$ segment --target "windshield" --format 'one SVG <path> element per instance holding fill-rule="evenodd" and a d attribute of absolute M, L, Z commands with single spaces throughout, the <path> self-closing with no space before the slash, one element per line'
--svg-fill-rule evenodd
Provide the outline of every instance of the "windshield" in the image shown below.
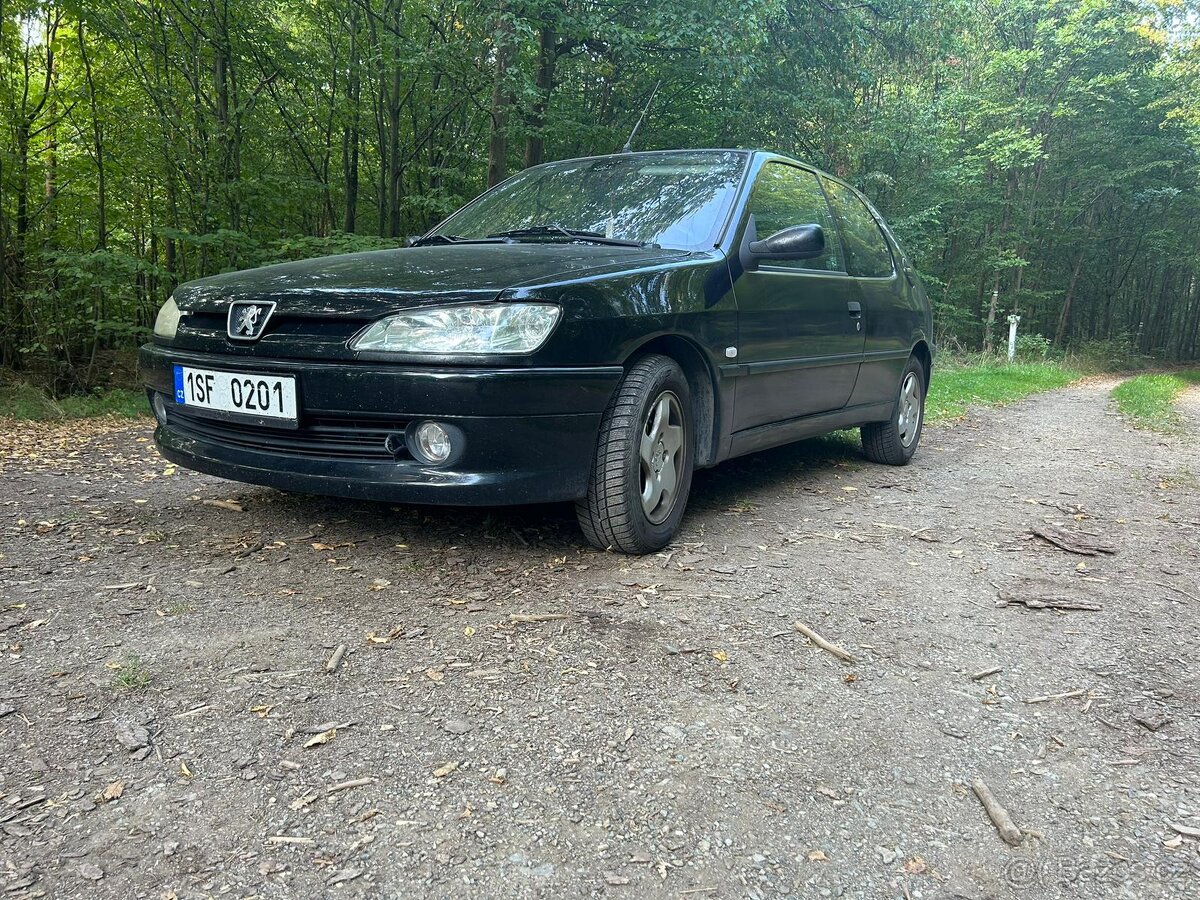
<path fill-rule="evenodd" d="M 597 238 L 689 250 L 713 248 L 744 170 L 747 154 L 729 151 L 689 151 L 665 153 L 620 155 L 551 163 L 529 169 L 501 184 L 459 211 L 431 234 L 458 239 L 479 239 L 506 233 L 535 230 L 539 235 L 513 235 L 524 239 L 587 240 L 587 235 L 571 235 L 566 232 L 589 232 Z"/>

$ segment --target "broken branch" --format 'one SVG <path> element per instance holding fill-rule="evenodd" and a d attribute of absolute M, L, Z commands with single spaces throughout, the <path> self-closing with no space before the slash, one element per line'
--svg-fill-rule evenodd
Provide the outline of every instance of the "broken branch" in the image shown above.
<path fill-rule="evenodd" d="M 339 644 L 327 662 L 325 667 L 326 673 L 332 673 L 336 671 L 343 659 L 346 649 L 346 644 Z"/>
<path fill-rule="evenodd" d="M 844 649 L 828 641 L 812 629 L 800 622 L 794 622 L 794 629 L 805 636 L 815 645 L 848 663 L 854 663 L 854 656 Z"/>
<path fill-rule="evenodd" d="M 986 784 L 980 779 L 976 779 L 972 784 L 972 789 L 982 804 L 989 818 L 1004 841 L 1013 846 L 1020 845 L 1022 838 L 1022 832 L 1015 824 L 1008 812 L 996 799 Z"/>
<path fill-rule="evenodd" d="M 1071 532 L 1051 526 L 1041 526 L 1029 528 L 1029 533 L 1065 551 L 1079 555 L 1092 556 L 1116 553 L 1116 548 L 1079 532 Z"/>

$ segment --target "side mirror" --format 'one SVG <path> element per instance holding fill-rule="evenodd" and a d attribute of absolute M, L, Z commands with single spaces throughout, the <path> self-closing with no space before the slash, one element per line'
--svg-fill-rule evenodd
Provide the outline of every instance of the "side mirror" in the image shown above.
<path fill-rule="evenodd" d="M 747 248 L 753 258 L 763 260 L 799 260 L 816 258 L 822 255 L 825 249 L 825 238 L 822 226 L 818 224 L 810 224 L 789 227 L 781 230 L 764 239 L 750 242 Z"/>

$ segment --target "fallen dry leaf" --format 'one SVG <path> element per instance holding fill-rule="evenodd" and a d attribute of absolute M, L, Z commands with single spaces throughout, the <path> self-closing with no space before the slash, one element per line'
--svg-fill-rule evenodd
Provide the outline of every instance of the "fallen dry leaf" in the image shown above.
<path fill-rule="evenodd" d="M 928 865 L 921 857 L 917 856 L 905 862 L 904 866 L 904 870 L 907 874 L 914 875 L 918 875 L 925 874 L 928 870 Z"/>
<path fill-rule="evenodd" d="M 289 804 L 289 808 L 294 811 L 299 810 L 309 805 L 317 800 L 319 795 L 315 794 L 308 794 L 297 798 Z"/>
<path fill-rule="evenodd" d="M 108 802 L 118 799 L 123 795 L 125 788 L 125 783 L 122 781 L 116 781 L 109 784 L 103 791 L 100 797 L 101 802 Z"/>
<path fill-rule="evenodd" d="M 242 504 L 234 500 L 224 499 L 206 499 L 201 502 L 205 505 L 236 512 L 244 512 L 245 508 Z"/>
<path fill-rule="evenodd" d="M 303 746 L 307 749 L 328 743 L 334 738 L 337 732 L 337 728 L 330 728 L 315 735 L 305 742 Z"/>

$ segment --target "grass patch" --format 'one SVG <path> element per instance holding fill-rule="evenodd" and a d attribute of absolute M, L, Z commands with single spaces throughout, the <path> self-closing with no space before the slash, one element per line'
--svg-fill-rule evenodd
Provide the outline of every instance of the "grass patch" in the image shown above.
<path fill-rule="evenodd" d="M 118 388 L 79 395 L 72 395 L 56 400 L 37 387 L 25 381 L 0 381 L 0 418 L 39 421 L 59 421 L 111 415 L 133 419 L 150 412 L 144 391 Z"/>
<path fill-rule="evenodd" d="M 1137 427 L 1161 431 L 1171 431 L 1179 425 L 1179 418 L 1174 406 L 1179 395 L 1191 385 L 1200 384 L 1200 370 L 1169 374 L 1147 374 L 1131 378 L 1114 388 L 1112 395 L 1120 411 Z"/>
<path fill-rule="evenodd" d="M 970 405 L 997 405 L 1011 402 L 1032 394 L 1062 387 L 1078 379 L 1081 373 L 1051 361 L 1007 364 L 999 362 L 989 362 L 959 367 L 939 368 L 935 366 L 927 399 L 926 418 L 932 422 L 963 417 Z"/>
<path fill-rule="evenodd" d="M 151 683 L 153 675 L 137 656 L 130 656 L 115 664 L 113 680 L 114 688 L 121 691 L 136 692 L 144 691 Z"/>

